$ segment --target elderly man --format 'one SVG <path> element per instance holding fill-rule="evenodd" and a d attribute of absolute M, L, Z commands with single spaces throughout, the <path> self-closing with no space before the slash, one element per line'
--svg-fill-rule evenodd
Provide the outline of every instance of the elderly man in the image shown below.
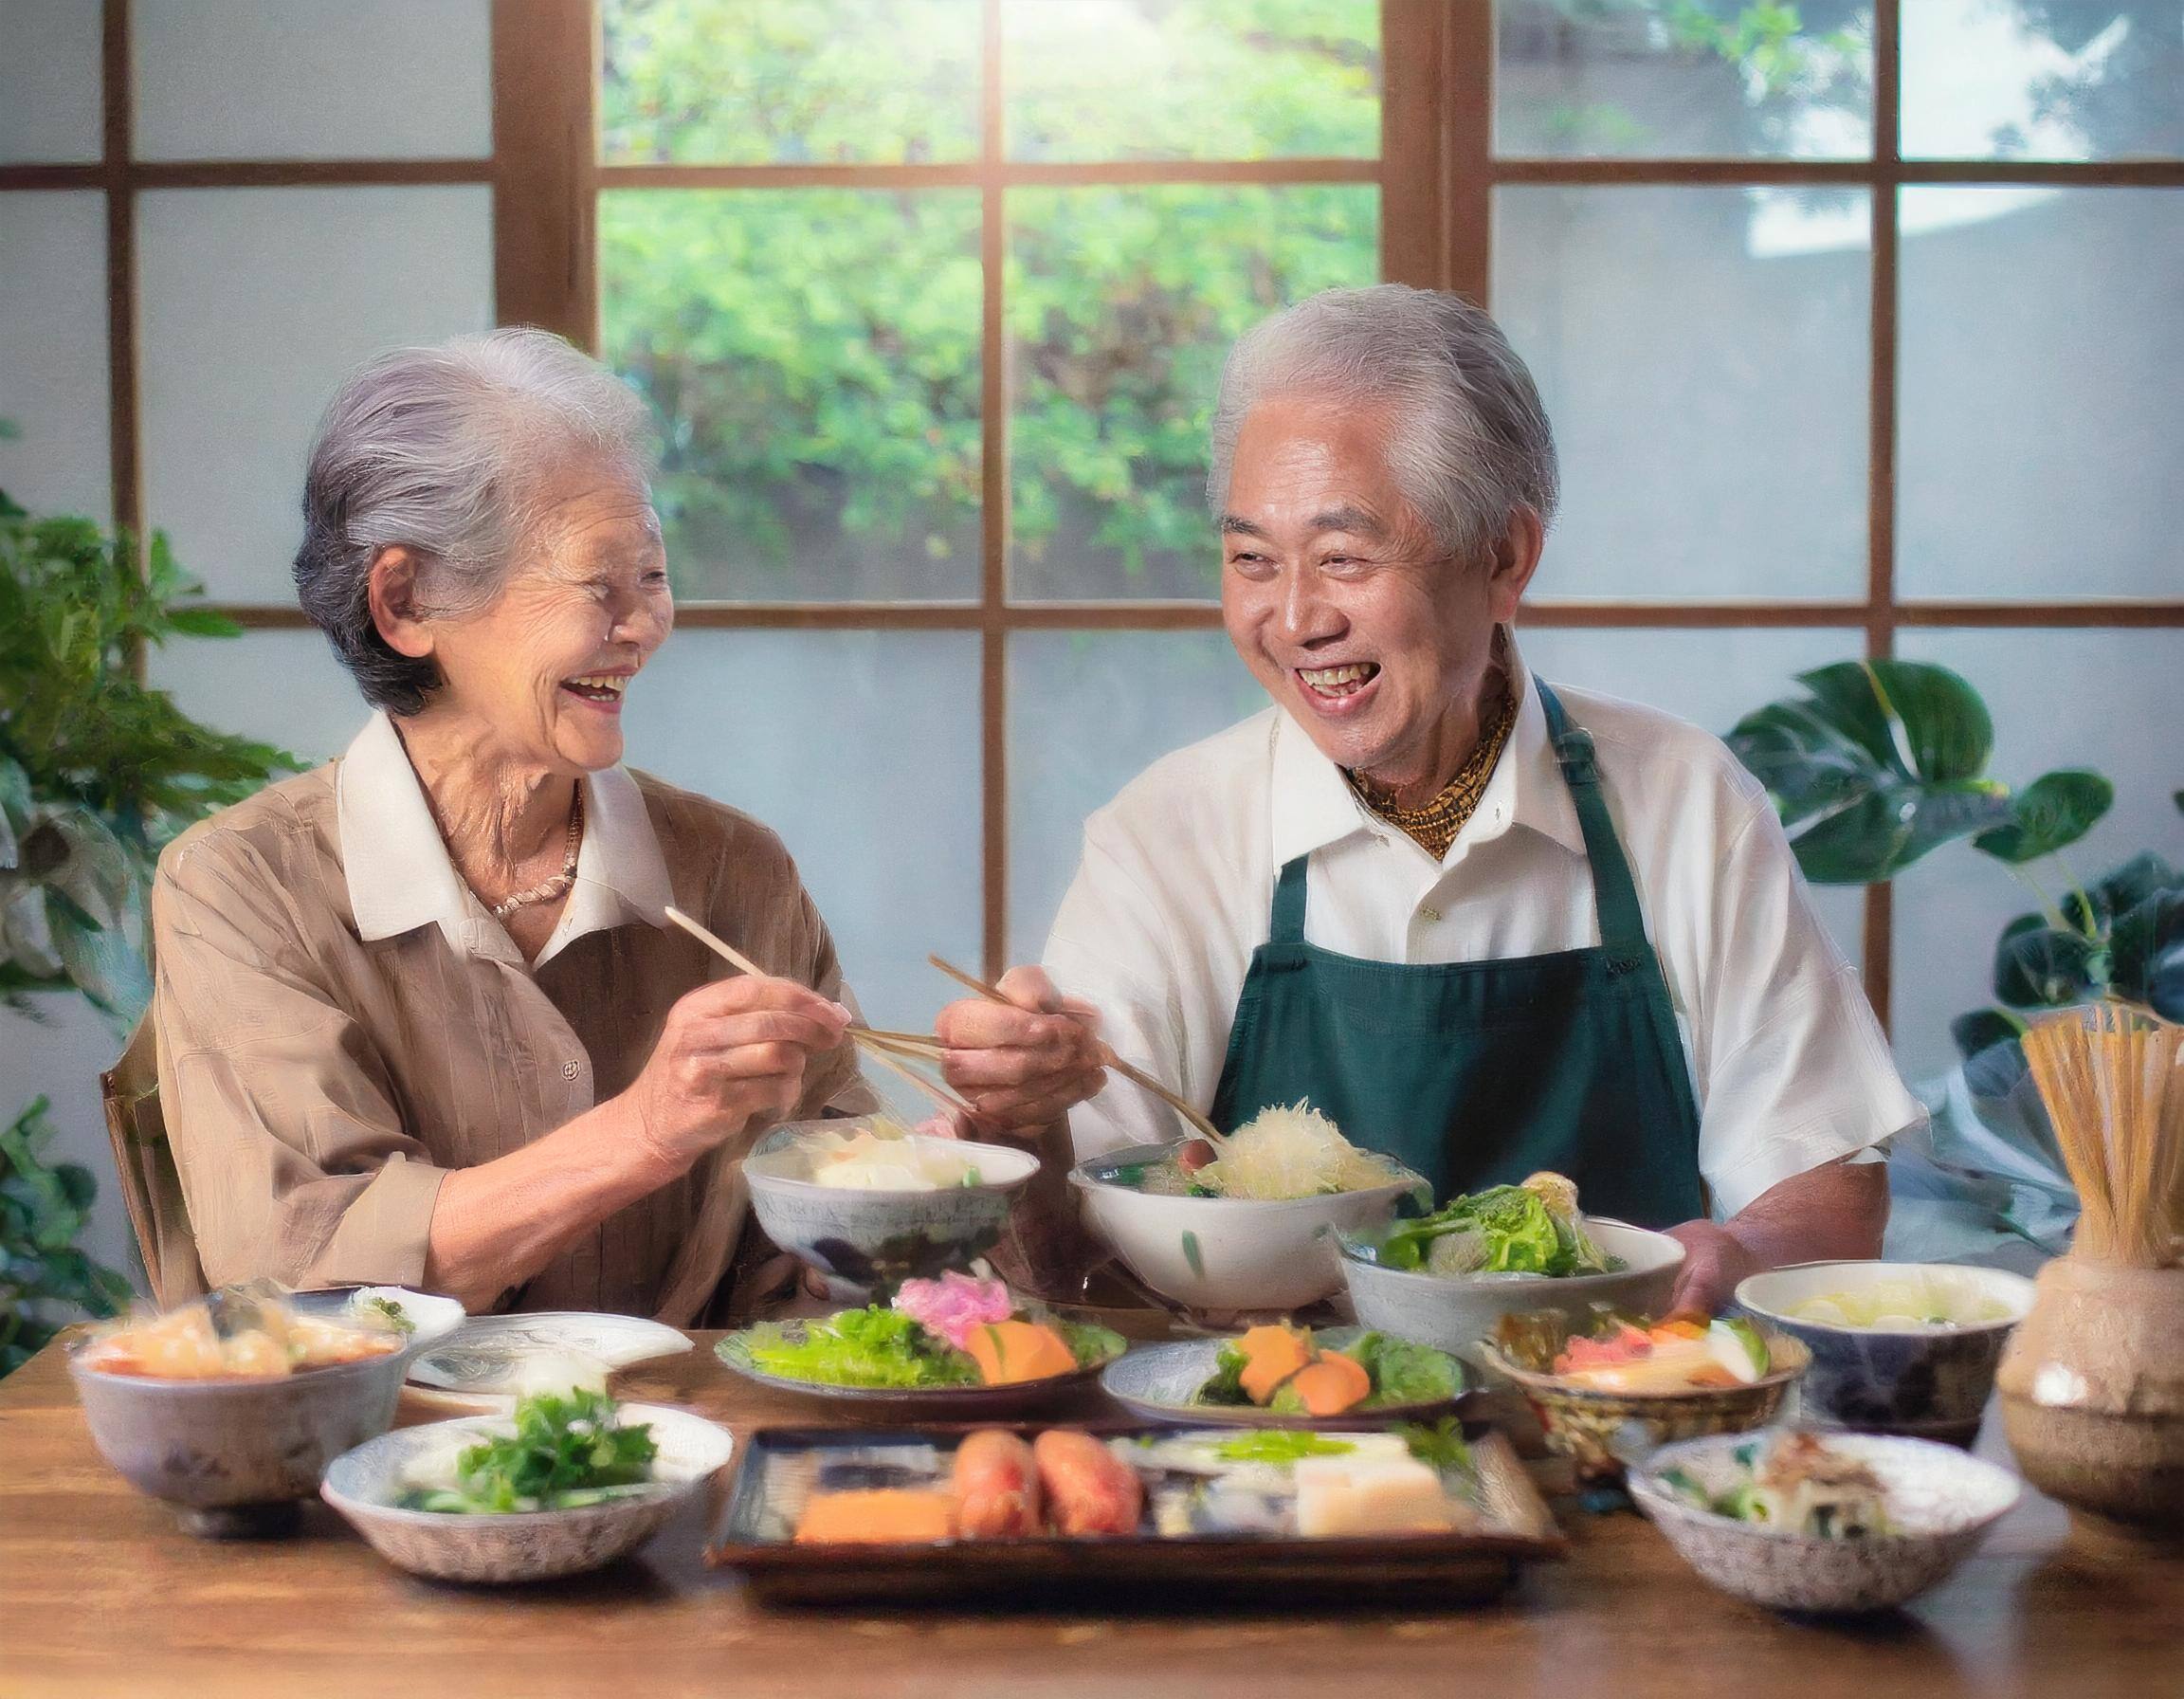
<path fill-rule="evenodd" d="M 1087 822 L 1082 864 L 1040 969 L 1016 969 L 1003 984 L 1021 1009 L 964 1002 L 943 1013 L 949 1079 L 970 1093 L 989 1130 L 1036 1142 L 1050 1160 L 1174 1135 L 1155 1105 L 1124 1082 L 1102 1090 L 1090 1011 L 1118 1052 L 1182 1088 L 1228 1128 L 1267 1106 L 1310 1098 L 1359 1142 L 1383 1148 L 1429 1177 L 1439 1197 L 1554 1168 L 1575 1178 L 1587 1208 L 1672 1232 L 1688 1249 L 1678 1303 L 1716 1307 L 1746 1273 L 1790 1261 L 1876 1253 L 1887 1206 L 1878 1144 L 1918 1119 L 1854 976 L 1823 930 L 1765 794 L 1716 739 L 1665 714 L 1535 678 L 1511 635 L 1556 503 L 1557 473 L 1550 428 L 1528 373 L 1485 313 L 1451 295 L 1388 285 L 1321 294 L 1255 328 L 1229 356 L 1214 417 L 1210 498 L 1222 543 L 1224 624 L 1274 708 L 1156 763 Z"/>

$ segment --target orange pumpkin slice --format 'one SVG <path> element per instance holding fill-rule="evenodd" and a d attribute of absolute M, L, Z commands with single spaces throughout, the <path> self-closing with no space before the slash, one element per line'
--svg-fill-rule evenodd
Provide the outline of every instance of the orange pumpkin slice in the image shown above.
<path fill-rule="evenodd" d="M 1047 1324 L 1010 1320 L 974 1327 L 963 1347 L 976 1363 L 983 1383 L 990 1385 L 1009 1384 L 1069 1374 L 1080 1366 L 1068 1344 L 1056 1330 Z"/>

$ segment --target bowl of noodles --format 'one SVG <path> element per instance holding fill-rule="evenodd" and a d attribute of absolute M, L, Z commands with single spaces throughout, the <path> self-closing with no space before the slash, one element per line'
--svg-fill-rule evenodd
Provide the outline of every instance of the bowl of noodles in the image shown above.
<path fill-rule="evenodd" d="M 457 1302 L 396 1288 L 350 1288 L 293 1294 L 259 1286 L 226 1289 L 158 1315 L 135 1317 L 93 1331 L 73 1348 L 68 1364 L 95 1444 L 105 1460 L 140 1490 L 177 1507 L 185 1531 L 207 1537 L 261 1536 L 291 1532 L 300 1520 L 299 1501 L 316 1493 L 330 1460 L 390 1428 L 409 1363 L 419 1350 L 449 1335 L 464 1317 Z"/>
<path fill-rule="evenodd" d="M 1081 1160 L 1069 1176 L 1089 1226 L 1138 1280 L 1157 1294 L 1189 1310 L 1227 1313 L 1292 1310 L 1324 1298 L 1342 1283 L 1332 1236 L 1340 1230 L 1364 1230 L 1391 1219 L 1407 1201 L 1427 1202 L 1430 1192 L 1422 1177 L 1388 1157 L 1352 1145 L 1329 1118 L 1302 1104 L 1265 1110 L 1232 1133 L 1217 1151 L 1202 1141 L 1126 1147 Z"/>

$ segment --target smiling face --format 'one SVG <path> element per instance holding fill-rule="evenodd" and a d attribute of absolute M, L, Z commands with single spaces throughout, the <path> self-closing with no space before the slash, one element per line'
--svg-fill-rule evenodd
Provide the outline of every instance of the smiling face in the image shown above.
<path fill-rule="evenodd" d="M 1496 625 L 1512 619 L 1538 550 L 1538 521 L 1519 513 L 1486 561 L 1459 561 L 1446 556 L 1423 516 L 1399 488 L 1387 464 L 1391 410 L 1279 394 L 1255 405 L 1238 433 L 1223 521 L 1225 624 L 1236 649 L 1262 684 L 1332 761 L 1402 791 L 1425 785 L 1427 796 L 1447 781 L 1474 741 Z"/>
<path fill-rule="evenodd" d="M 594 460 L 576 460 L 547 473 L 531 528 L 498 596 L 475 613 L 421 623 L 445 684 L 428 698 L 428 716 L 464 721 L 500 757 L 566 776 L 612 766 L 623 758 L 623 693 L 672 628 L 673 610 L 659 523 L 644 487 L 620 467 Z"/>

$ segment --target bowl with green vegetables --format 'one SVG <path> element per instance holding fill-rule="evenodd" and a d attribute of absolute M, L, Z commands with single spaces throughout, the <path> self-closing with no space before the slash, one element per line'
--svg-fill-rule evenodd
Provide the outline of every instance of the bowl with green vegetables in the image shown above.
<path fill-rule="evenodd" d="M 733 1436 L 713 1422 L 667 1406 L 618 1403 L 602 1393 L 575 1390 L 523 1398 L 511 1416 L 466 1418 L 392 1430 L 343 1454 L 328 1468 L 320 1494 L 387 1561 L 409 1573 L 446 1580 L 508 1584 L 578 1574 L 602 1567 L 644 1544 L 732 1457 Z"/>
<path fill-rule="evenodd" d="M 1581 1322 L 1602 1307 L 1642 1315 L 1665 1312 L 1685 1251 L 1666 1234 L 1579 1212 L 1575 1186 L 1561 1176 L 1542 1173 L 1518 1185 L 1497 1186 L 1461 1197 L 1430 1215 L 1366 1232 L 1339 1234 L 1341 1269 L 1356 1320 L 1363 1326 L 1454 1353 L 1475 1367 L 1486 1367 L 1482 1343 L 1491 1341 L 1504 1315 L 1553 1309 Z"/>

